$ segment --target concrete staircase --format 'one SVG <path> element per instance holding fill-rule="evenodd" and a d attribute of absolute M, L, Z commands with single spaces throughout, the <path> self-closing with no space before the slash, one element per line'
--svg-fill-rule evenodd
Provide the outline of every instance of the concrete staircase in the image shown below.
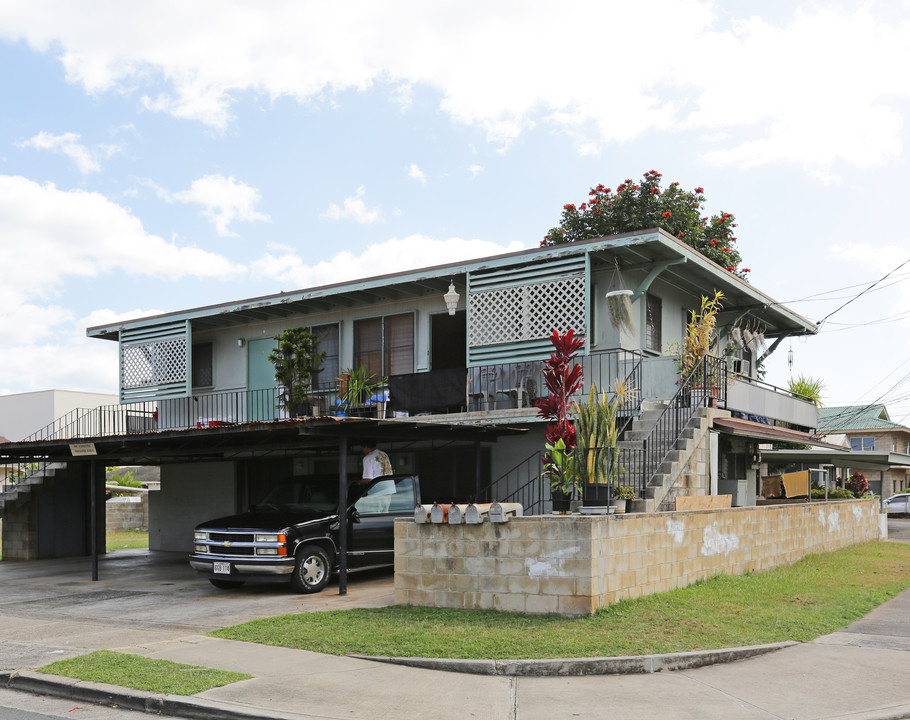
<path fill-rule="evenodd" d="M 49 479 L 64 472 L 67 467 L 66 463 L 40 463 L 37 469 L 27 471 L 26 476 L 17 478 L 13 481 L 5 480 L 0 487 L 0 518 L 4 515 L 7 508 L 11 508 L 31 495 L 33 489 L 39 486 Z"/>
<path fill-rule="evenodd" d="M 704 407 L 697 408 L 675 440 L 662 440 L 657 437 L 648 438 L 666 408 L 662 403 L 643 404 L 641 413 L 619 443 L 619 448 L 633 451 L 626 456 L 632 459 L 625 468 L 625 475 L 629 479 L 640 477 L 645 471 L 643 466 L 645 441 L 652 443 L 650 450 L 662 459 L 656 472 L 648 480 L 643 497 L 628 502 L 627 512 L 655 512 L 671 499 L 671 491 L 682 475 L 689 467 L 696 449 L 703 446 L 714 417 L 728 417 L 730 412 Z M 707 486 L 708 468 L 702 465 L 698 472 L 702 477 L 702 484 Z"/>

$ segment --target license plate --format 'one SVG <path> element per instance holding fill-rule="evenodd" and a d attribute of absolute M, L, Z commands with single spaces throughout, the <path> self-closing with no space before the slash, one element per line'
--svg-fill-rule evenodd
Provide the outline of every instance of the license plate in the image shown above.
<path fill-rule="evenodd" d="M 215 562 L 214 565 L 213 572 L 216 574 L 230 574 L 231 570 L 230 564 L 225 562 Z"/>

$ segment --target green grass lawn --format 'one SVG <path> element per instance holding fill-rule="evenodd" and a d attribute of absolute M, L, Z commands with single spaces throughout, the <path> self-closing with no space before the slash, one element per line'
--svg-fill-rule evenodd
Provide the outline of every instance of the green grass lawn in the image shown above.
<path fill-rule="evenodd" d="M 381 656 L 512 659 L 638 655 L 730 647 L 792 640 L 808 641 L 846 626 L 910 586 L 910 544 L 875 542 L 831 553 L 809 556 L 796 565 L 744 576 L 719 576 L 682 589 L 617 603 L 588 617 L 535 616 L 491 611 L 460 611 L 397 606 L 382 608 L 306 613 L 263 619 L 211 632 L 212 636 L 342 655 L 352 653 Z"/>
<path fill-rule="evenodd" d="M 179 695 L 191 695 L 252 677 L 246 674 L 177 663 L 165 660 L 152 659 L 141 656 L 104 650 L 60 661 L 38 668 L 39 672 L 90 681 L 104 683 L 154 692 Z"/>
<path fill-rule="evenodd" d="M 106 535 L 106 550 L 109 552 L 119 549 L 139 549 L 148 547 L 148 531 L 136 530 L 127 531 L 109 532 Z M 0 541 L 0 560 L 2 560 L 2 541 Z"/>
<path fill-rule="evenodd" d="M 106 532 L 106 548 L 108 552 L 120 549 L 137 549 L 148 548 L 149 540 L 148 542 L 149 535 L 147 530 L 130 530 L 126 531 Z"/>

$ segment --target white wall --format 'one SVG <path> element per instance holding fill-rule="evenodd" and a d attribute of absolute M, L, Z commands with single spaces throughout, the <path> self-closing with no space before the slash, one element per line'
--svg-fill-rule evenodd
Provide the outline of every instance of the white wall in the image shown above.
<path fill-rule="evenodd" d="M 119 404 L 119 399 L 117 395 L 110 394 L 57 390 L 40 391 L 0 396 L 0 435 L 11 441 L 21 441 L 67 414 L 78 409 L 93 409 L 100 406 Z"/>
<path fill-rule="evenodd" d="M 207 520 L 236 513 L 236 465 L 232 462 L 218 462 L 172 465 L 162 465 L 160 490 L 149 494 L 149 549 L 156 550 L 189 552 L 192 548 L 193 532 L 196 525 Z"/>

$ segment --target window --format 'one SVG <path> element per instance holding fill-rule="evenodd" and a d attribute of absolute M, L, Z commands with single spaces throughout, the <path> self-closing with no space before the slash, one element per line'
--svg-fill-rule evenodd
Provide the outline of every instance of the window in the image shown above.
<path fill-rule="evenodd" d="M 311 331 L 316 337 L 318 341 L 317 351 L 326 353 L 322 363 L 322 370 L 313 376 L 313 387 L 318 390 L 334 383 L 339 375 L 339 329 L 337 323 L 312 327 Z"/>
<path fill-rule="evenodd" d="M 364 366 L 367 371 L 381 377 L 414 372 L 414 317 L 412 313 L 403 314 L 355 321 L 353 329 L 354 337 L 353 359 L 354 367 Z"/>
<path fill-rule="evenodd" d="M 854 437 L 850 439 L 851 449 L 855 451 L 871 451 L 875 449 L 874 437 Z"/>
<path fill-rule="evenodd" d="M 647 294 L 646 299 L 646 314 L 647 312 L 646 325 L 645 349 L 656 352 L 660 352 L 662 344 L 662 302 L 660 298 L 651 294 Z"/>
<path fill-rule="evenodd" d="M 204 388 L 214 386 L 213 371 L 213 345 L 210 341 L 209 343 L 192 344 L 192 386 L 195 388 Z"/>

